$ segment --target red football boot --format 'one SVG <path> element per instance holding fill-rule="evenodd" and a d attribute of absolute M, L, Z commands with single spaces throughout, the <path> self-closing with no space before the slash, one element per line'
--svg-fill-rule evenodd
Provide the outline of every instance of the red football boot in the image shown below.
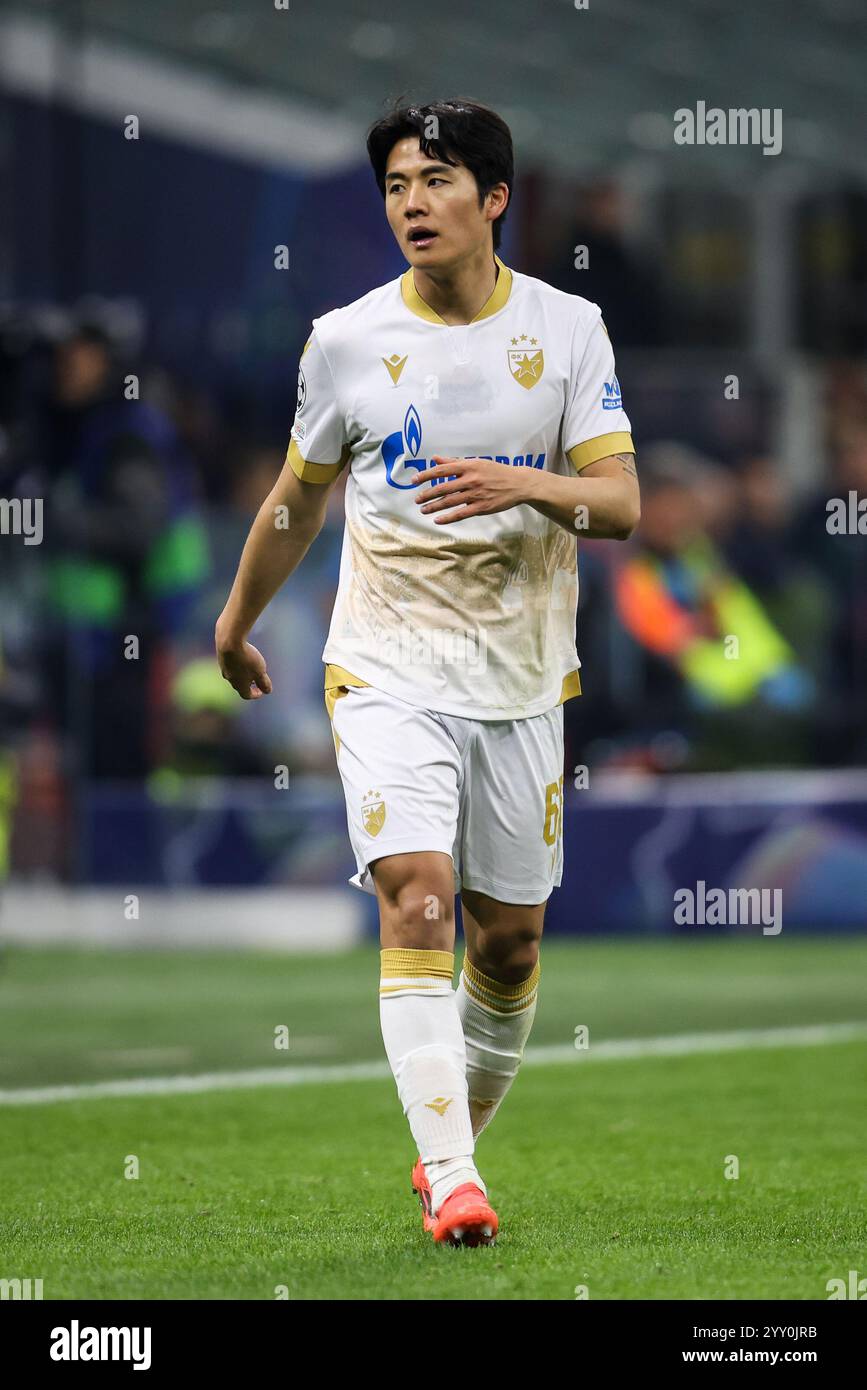
<path fill-rule="evenodd" d="M 411 1179 L 413 1191 L 417 1193 L 423 1212 L 423 1229 L 432 1233 L 435 1242 L 473 1247 L 494 1244 L 498 1229 L 498 1218 L 481 1189 L 470 1183 L 460 1185 L 448 1196 L 436 1216 L 432 1211 L 431 1189 L 420 1157 L 413 1170 Z"/>

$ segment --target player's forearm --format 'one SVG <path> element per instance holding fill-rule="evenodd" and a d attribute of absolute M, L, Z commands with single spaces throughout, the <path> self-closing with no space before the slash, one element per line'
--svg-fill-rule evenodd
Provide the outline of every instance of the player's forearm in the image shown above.
<path fill-rule="evenodd" d="M 228 645 L 244 639 L 278 590 L 299 564 L 321 528 L 323 516 L 298 517 L 290 514 L 288 525 L 281 524 L 288 510 L 275 502 L 276 492 L 272 492 L 263 504 L 255 519 L 242 552 L 233 586 L 217 625 L 217 641 Z"/>
<path fill-rule="evenodd" d="M 617 478 L 601 477 L 568 477 L 536 469 L 528 470 L 525 481 L 527 492 L 526 502 L 551 520 L 573 533 L 590 538 L 628 539 L 640 519 L 634 490 Z"/>

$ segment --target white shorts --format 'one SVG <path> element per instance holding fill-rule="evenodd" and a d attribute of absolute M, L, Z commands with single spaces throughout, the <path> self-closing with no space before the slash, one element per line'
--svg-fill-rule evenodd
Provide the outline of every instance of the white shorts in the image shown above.
<path fill-rule="evenodd" d="M 534 904 L 545 902 L 562 877 L 563 705 L 535 717 L 497 722 L 468 719 L 425 710 L 369 686 L 348 686 L 334 692 L 332 721 L 338 765 L 345 792 L 349 832 L 359 872 L 349 881 L 369 893 L 375 892 L 368 865 L 382 857 L 408 852 L 439 851 L 453 857 L 456 893 L 463 886 L 507 903 Z"/>

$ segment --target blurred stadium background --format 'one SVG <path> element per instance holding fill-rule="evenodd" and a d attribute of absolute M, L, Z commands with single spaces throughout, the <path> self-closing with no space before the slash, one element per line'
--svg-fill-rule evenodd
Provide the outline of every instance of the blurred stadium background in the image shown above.
<path fill-rule="evenodd" d="M 67 933 L 145 940 L 255 933 L 272 942 L 338 943 L 371 926 L 366 902 L 343 886 L 352 868 L 321 685 L 320 650 L 337 576 L 342 499 L 307 561 L 256 628 L 279 692 L 273 701 L 245 708 L 217 677 L 211 637 L 250 520 L 280 467 L 294 410 L 295 366 L 313 317 L 402 271 L 363 152 L 363 133 L 389 96 L 468 92 L 501 108 L 515 131 L 519 176 L 503 249 L 507 262 L 602 304 L 635 432 L 644 483 L 644 522 L 633 545 L 582 544 L 579 637 L 586 695 L 567 706 L 566 848 L 571 877 L 551 904 L 552 931 L 671 930 L 671 886 L 696 881 L 785 887 L 787 927 L 867 925 L 867 549 L 864 536 L 828 534 L 827 499 L 867 493 L 867 155 L 859 113 L 866 63 L 864 9 L 849 0 L 784 6 L 768 5 L 738 15 L 719 2 L 642 7 L 622 0 L 582 13 L 564 2 L 481 11 L 412 5 L 378 19 L 352 0 L 285 12 L 265 4 L 84 2 L 0 5 L 3 101 L 0 238 L 0 489 L 5 498 L 44 498 L 43 544 L 2 537 L 3 870 L 9 877 L 5 932 L 28 939 Z M 765 158 L 757 146 L 675 147 L 671 113 L 696 101 L 783 109 L 784 152 Z M 115 911 L 120 887 L 163 904 L 126 923 Z M 214 898 L 207 919 L 175 907 L 198 888 Z M 242 912 L 230 891 L 257 887 L 261 908 Z M 742 654 L 728 661 L 722 639 L 735 632 Z M 289 247 L 289 269 L 274 269 L 276 245 Z M 588 247 L 589 269 L 575 270 L 575 247 Z M 124 138 L 128 115 L 139 117 L 139 139 Z M 126 635 L 139 636 L 139 658 L 127 660 Z M 140 400 L 122 385 L 135 373 Z"/>
<path fill-rule="evenodd" d="M 313 551 L 253 632 L 275 681 L 273 699 L 243 705 L 218 676 L 211 637 L 250 522 L 282 464 L 294 410 L 297 361 L 312 318 L 403 271 L 364 152 L 364 131 L 390 98 L 467 95 L 494 105 L 512 125 L 519 168 L 502 259 L 602 305 L 637 446 L 645 514 L 629 544 L 581 543 L 579 637 L 584 697 L 566 705 L 565 882 L 549 905 L 550 953 L 571 985 L 542 999 L 539 1040 L 566 1043 L 588 1013 L 581 959 L 590 960 L 600 1035 L 628 1037 L 687 1028 L 824 1023 L 864 1018 L 862 935 L 867 925 L 867 539 L 828 531 L 828 500 L 867 497 L 867 155 L 862 108 L 867 77 L 867 12 L 857 0 L 733 7 L 720 0 L 609 0 L 578 11 L 569 0 L 369 7 L 360 0 L 266 1 L 3 0 L 0 17 L 0 497 L 45 500 L 42 544 L 0 535 L 0 870 L 9 1039 L 0 1085 L 31 1085 L 276 1062 L 269 1036 L 250 1039 L 262 1016 L 304 1020 L 291 1059 L 378 1058 L 373 901 L 346 886 L 353 869 L 322 691 L 320 653 L 337 577 L 343 511 L 339 494 Z M 694 884 L 783 889 L 783 941 L 732 926 L 704 957 L 686 947 L 713 929 L 674 924 L 673 892 Z M 766 157 L 759 146 L 675 146 L 672 113 L 697 103 L 783 110 L 783 152 Z M 319 976 L 305 956 L 264 969 L 221 951 L 330 952 L 338 1002 L 326 1020 L 311 1011 Z M 588 935 L 619 940 L 605 957 L 579 954 Z M 275 270 L 276 246 L 288 246 L 288 269 Z"/>

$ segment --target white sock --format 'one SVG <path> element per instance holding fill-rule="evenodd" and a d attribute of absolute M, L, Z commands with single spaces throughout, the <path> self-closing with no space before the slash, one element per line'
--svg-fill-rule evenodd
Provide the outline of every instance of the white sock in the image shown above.
<path fill-rule="evenodd" d="M 513 986 L 503 984 L 480 972 L 465 955 L 456 995 L 457 1007 L 464 1033 L 467 1059 L 466 1075 L 473 1136 L 477 1138 L 493 1117 L 517 1074 L 535 1015 L 540 968 L 538 962 L 528 979 Z"/>
<path fill-rule="evenodd" d="M 450 1192 L 463 1183 L 472 1182 L 486 1192 L 473 1160 L 474 1140 L 468 1104 L 465 1040 L 451 983 L 455 959 L 452 952 L 415 949 L 388 948 L 381 950 L 380 1017 L 383 1040 L 402 1105 L 431 1186 L 433 1210 L 436 1214 Z"/>

